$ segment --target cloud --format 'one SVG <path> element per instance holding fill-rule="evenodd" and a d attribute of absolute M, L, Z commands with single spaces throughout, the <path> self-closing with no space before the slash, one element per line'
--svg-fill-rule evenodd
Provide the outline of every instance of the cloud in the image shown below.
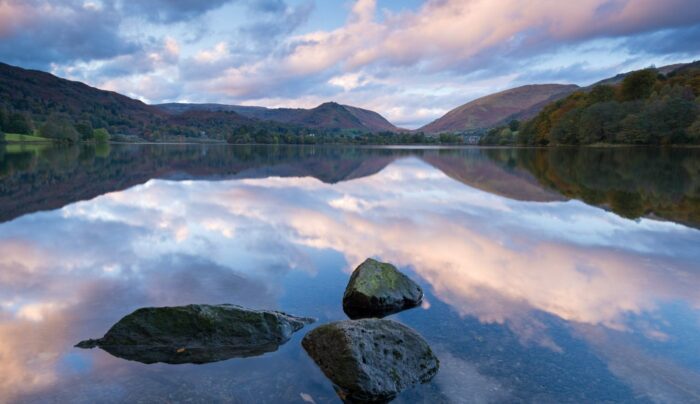
<path fill-rule="evenodd" d="M 371 107 L 374 99 L 421 81 L 431 81 L 425 92 L 440 93 L 440 87 L 449 88 L 446 82 L 455 81 L 451 95 L 410 107 L 413 94 L 399 94 L 378 110 L 403 123 L 414 126 L 472 98 L 468 94 L 487 94 L 475 90 L 466 76 L 478 74 L 492 78 L 512 76 L 515 71 L 524 76 L 519 80 L 503 81 L 499 87 L 490 87 L 488 92 L 504 89 L 531 78 L 543 81 L 570 82 L 575 80 L 594 81 L 625 67 L 622 60 L 606 62 L 604 66 L 590 66 L 584 69 L 574 61 L 564 65 L 556 60 L 558 52 L 581 53 L 580 45 L 600 39 L 599 50 L 585 49 L 600 62 L 620 44 L 604 42 L 612 37 L 632 37 L 661 29 L 672 32 L 679 27 L 694 26 L 700 19 L 700 14 L 690 1 L 674 0 L 671 5 L 644 0 L 640 2 L 598 0 L 585 0 L 573 5 L 541 0 L 530 1 L 526 8 L 517 0 L 488 1 L 478 0 L 468 2 L 451 0 L 427 1 L 419 10 L 394 13 L 387 11 L 382 19 L 378 20 L 376 1 L 360 0 L 355 2 L 345 24 L 335 30 L 319 31 L 288 37 L 276 51 L 248 62 L 239 60 L 200 88 L 200 92 L 224 99 L 239 100 L 282 97 L 295 104 L 293 98 L 330 92 L 334 99 L 349 99 L 364 107 Z M 372 77 L 375 73 L 399 78 L 389 85 L 364 92 L 362 77 Z M 628 53 L 644 52 L 644 47 L 627 41 Z M 678 9 L 686 9 L 689 13 L 677 13 Z M 457 87 L 468 87 L 466 96 L 464 90 Z M 541 58 L 545 55 L 551 55 L 549 60 Z"/>
<path fill-rule="evenodd" d="M 241 30 L 242 33 L 249 35 L 250 40 L 254 41 L 259 44 L 277 45 L 275 39 L 281 36 L 290 34 L 300 26 L 306 22 L 314 9 L 314 1 L 306 1 L 295 7 L 288 6 L 282 1 L 278 0 L 274 1 L 269 0 L 256 3 L 251 6 L 251 10 L 257 12 L 264 11 L 262 18 L 258 18 L 255 22 L 245 25 Z"/>
<path fill-rule="evenodd" d="M 121 16 L 111 4 L 105 3 L 98 7 L 92 3 L 74 0 L 68 0 L 60 2 L 51 2 L 43 0 L 3 0 L 0 4 L 0 55 L 5 62 L 26 66 L 44 68 L 53 63 L 62 63 L 106 59 L 134 52 L 141 48 L 137 42 L 122 36 L 119 31 Z"/>
<path fill-rule="evenodd" d="M 667 29 L 642 35 L 628 39 L 623 43 L 624 47 L 634 49 L 643 49 L 648 53 L 661 55 L 672 54 L 681 54 L 686 55 L 691 58 L 700 58 L 700 24 L 678 29 Z"/>
<path fill-rule="evenodd" d="M 699 56 L 700 9 L 693 0 L 583 0 L 571 3 L 542 0 L 427 0 L 415 8 L 394 9 L 380 8 L 375 0 L 358 0 L 333 10 L 332 20 L 345 21 L 331 28 L 325 23 L 327 10 L 312 0 L 292 2 L 281 0 L 218 0 L 207 2 L 188 0 L 127 1 L 119 0 L 88 1 L 6 0 L 0 1 L 0 57 L 3 61 L 29 67 L 47 69 L 90 84 L 122 92 L 150 102 L 177 100 L 254 104 L 297 107 L 315 105 L 331 99 L 376 110 L 400 125 L 416 127 L 473 98 L 534 81 L 588 84 L 613 74 L 657 63 L 673 63 Z M 168 53 L 162 46 L 168 39 L 178 45 L 178 51 Z M 489 80 L 490 87 L 480 87 Z"/>
<path fill-rule="evenodd" d="M 343 68 L 351 69 L 377 62 L 399 65 L 420 65 L 428 70 L 459 69 L 463 67 L 477 69 L 477 63 L 494 58 L 507 58 L 509 53 L 522 54 L 595 38 L 631 35 L 658 29 L 695 24 L 700 20 L 700 12 L 692 1 L 674 0 L 669 4 L 646 0 L 632 2 L 626 1 L 593 0 L 579 1 L 575 5 L 541 0 L 530 1 L 525 8 L 522 2 L 514 0 L 491 1 L 477 0 L 468 2 L 453 0 L 428 1 L 418 12 L 405 12 L 387 16 L 380 25 L 374 17 L 376 5 L 375 0 L 358 0 L 346 25 L 334 31 L 309 33 L 292 39 L 293 52 L 284 59 L 288 67 L 295 68 L 302 72 L 317 71 L 338 64 Z M 678 13 L 681 8 L 688 13 Z"/>
<path fill-rule="evenodd" d="M 197 0 L 163 0 L 133 1 L 125 0 L 121 5 L 124 11 L 128 14 L 133 14 L 142 16 L 153 22 L 164 23 L 169 23 L 189 20 L 200 16 L 205 13 L 216 9 L 233 0 L 209 0 L 205 1 Z"/>

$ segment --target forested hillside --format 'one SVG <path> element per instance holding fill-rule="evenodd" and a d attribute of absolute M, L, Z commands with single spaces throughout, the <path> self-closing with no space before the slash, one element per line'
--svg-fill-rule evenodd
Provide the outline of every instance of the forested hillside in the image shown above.
<path fill-rule="evenodd" d="M 549 104 L 534 118 L 521 125 L 497 128 L 482 139 L 482 144 L 561 145 L 618 144 L 659 145 L 674 144 L 700 144 L 700 62 L 694 62 L 664 75 L 654 67 L 628 74 L 617 84 L 600 84 L 587 91 L 578 91 L 559 101 Z"/>

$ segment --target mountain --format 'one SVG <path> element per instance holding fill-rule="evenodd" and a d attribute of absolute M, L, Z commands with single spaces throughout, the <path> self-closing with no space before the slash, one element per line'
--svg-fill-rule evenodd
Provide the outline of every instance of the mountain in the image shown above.
<path fill-rule="evenodd" d="M 233 112 L 249 118 L 297 125 L 309 128 L 322 129 L 340 129 L 359 130 L 369 132 L 392 131 L 400 130 L 379 114 L 373 111 L 332 102 L 328 102 L 311 109 L 283 108 L 277 108 L 273 109 L 264 107 L 217 104 L 197 104 L 173 103 L 154 105 L 162 110 L 175 115 L 191 111 Z"/>
<path fill-rule="evenodd" d="M 417 130 L 429 133 L 468 131 L 491 128 L 508 122 L 513 119 L 529 119 L 538 113 L 545 104 L 563 98 L 580 87 L 574 85 L 546 84 L 540 85 L 527 85 L 507 90 L 480 98 L 458 107 L 450 111 L 442 117 Z"/>
<path fill-rule="evenodd" d="M 486 144 L 557 145 L 622 144 L 647 145 L 700 144 L 700 61 L 688 64 L 667 66 L 659 69 L 648 68 L 624 74 L 618 83 L 619 76 L 605 80 L 591 88 L 582 89 L 562 99 L 547 105 L 532 119 L 522 124 L 514 134 L 506 128 L 488 133 L 481 143 Z"/>
<path fill-rule="evenodd" d="M 67 116 L 74 124 L 85 122 L 96 128 L 106 128 L 113 134 L 121 134 L 134 135 L 149 139 L 158 139 L 164 134 L 170 134 L 199 137 L 204 132 L 215 132 L 217 137 L 221 138 L 233 128 L 246 124 L 256 124 L 255 120 L 240 115 L 234 112 L 213 112 L 202 116 L 191 114 L 175 117 L 158 108 L 115 92 L 97 89 L 80 82 L 63 79 L 46 72 L 25 69 L 0 63 L 0 108 L 27 114 L 38 128 L 52 114 L 61 114 Z"/>
<path fill-rule="evenodd" d="M 158 109 L 115 92 L 100 90 L 79 82 L 63 79 L 42 71 L 24 69 L 0 63 L 0 103 L 11 106 L 14 110 L 30 113 L 38 121 L 44 121 L 51 113 L 60 112 L 81 119 L 93 120 L 100 127 L 110 127 L 122 132 L 129 132 L 147 127 L 159 119 L 166 119 L 168 116 Z"/>

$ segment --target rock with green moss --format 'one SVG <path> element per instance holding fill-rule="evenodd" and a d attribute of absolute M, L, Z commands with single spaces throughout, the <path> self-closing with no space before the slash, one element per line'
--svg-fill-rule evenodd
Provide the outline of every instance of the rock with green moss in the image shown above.
<path fill-rule="evenodd" d="M 340 397 L 351 402 L 384 402 L 392 399 L 403 390 L 418 384 L 430 381 L 439 370 L 439 361 L 425 340 L 413 330 L 397 322 L 384 319 L 362 319 L 341 321 L 323 325 L 309 332 L 302 340 L 303 347 L 324 373 L 335 385 Z"/>
<path fill-rule="evenodd" d="M 161 362 L 174 364 L 185 363 L 208 363 L 236 357 L 250 357 L 277 350 L 279 346 L 288 341 L 294 332 L 313 322 L 313 319 L 298 317 L 275 311 L 253 310 L 234 305 L 224 304 L 220 305 L 192 305 L 173 307 L 141 308 L 126 316 L 118 322 L 100 339 L 82 341 L 75 347 L 90 348 L 97 346 L 115 356 L 144 363 L 152 363 Z"/>
<path fill-rule="evenodd" d="M 343 298 L 343 307 L 346 314 L 353 319 L 371 317 L 381 317 L 420 305 L 423 297 L 423 291 L 417 284 L 390 264 L 377 261 L 373 259 L 368 259 L 355 269 L 346 288 Z"/>

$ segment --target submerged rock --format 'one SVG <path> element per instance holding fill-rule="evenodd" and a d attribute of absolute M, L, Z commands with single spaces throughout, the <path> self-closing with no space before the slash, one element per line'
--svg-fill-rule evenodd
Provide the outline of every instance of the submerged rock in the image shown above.
<path fill-rule="evenodd" d="M 343 297 L 343 308 L 346 314 L 351 318 L 381 317 L 420 305 L 423 297 L 423 291 L 417 284 L 390 264 L 377 261 L 373 259 L 368 259 L 357 267 L 351 276 Z"/>
<path fill-rule="evenodd" d="M 253 310 L 234 305 L 223 304 L 221 305 L 191 305 L 175 307 L 141 308 L 126 316 L 118 322 L 100 339 L 82 341 L 75 347 L 90 348 L 98 346 L 113 355 L 122 358 L 147 363 L 161 362 L 174 364 L 187 363 L 205 363 L 223 360 L 235 357 L 250 357 L 277 350 L 279 346 L 288 341 L 294 332 L 315 321 L 314 319 L 298 317 L 275 311 Z"/>
<path fill-rule="evenodd" d="M 436 375 L 439 368 L 439 361 L 425 340 L 413 330 L 397 322 L 383 319 L 343 320 L 323 325 L 309 332 L 302 340 L 303 347 L 325 374 L 337 387 L 340 397 L 350 402 L 383 402 L 391 400 L 401 391 L 417 384 L 428 382 Z"/>

